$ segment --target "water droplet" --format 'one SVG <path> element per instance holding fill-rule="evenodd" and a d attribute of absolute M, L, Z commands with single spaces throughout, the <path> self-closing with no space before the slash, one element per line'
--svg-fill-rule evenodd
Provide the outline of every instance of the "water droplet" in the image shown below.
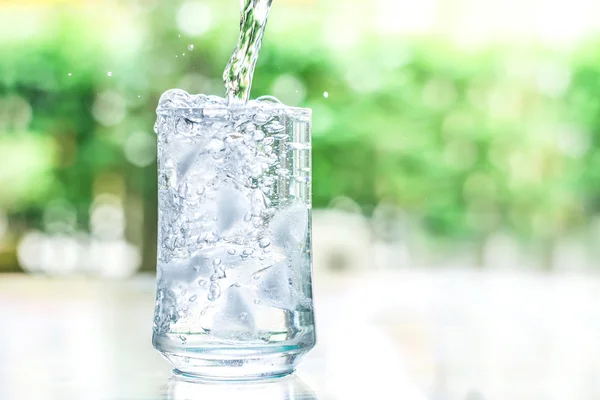
<path fill-rule="evenodd" d="M 190 297 L 189 300 L 190 302 L 194 302 L 197 298 L 197 295 L 194 295 Z"/>
<path fill-rule="evenodd" d="M 221 260 L 220 258 L 215 258 L 213 261 L 213 265 L 216 266 L 220 265 L 222 261 Z"/>
<path fill-rule="evenodd" d="M 188 51 L 192 51 L 194 49 L 194 45 L 193 44 L 189 44 L 187 47 Z"/>
<path fill-rule="evenodd" d="M 230 249 L 226 251 L 228 252 L 227 253 L 230 255 L 235 255 L 236 251 L 235 249 Z"/>
<path fill-rule="evenodd" d="M 68 76 L 71 77 L 72 75 L 72 73 L 68 73 Z"/>
<path fill-rule="evenodd" d="M 253 249 L 247 248 L 243 250 L 243 255 L 248 256 L 252 255 L 254 251 Z"/>
<path fill-rule="evenodd" d="M 244 312 L 242 312 L 239 316 L 239 318 L 241 321 L 245 321 L 248 317 L 248 313 Z"/>
<path fill-rule="evenodd" d="M 206 287 L 208 283 L 208 281 L 204 279 L 200 279 L 198 282 L 198 284 L 202 287 Z"/>
<path fill-rule="evenodd" d="M 112 72 L 108 72 L 107 74 L 110 78 L 112 76 Z"/>
<path fill-rule="evenodd" d="M 271 243 L 269 239 L 263 238 L 265 239 L 260 240 L 259 244 L 260 248 L 264 248 L 263 249 L 269 246 Z"/>
<path fill-rule="evenodd" d="M 329 94 L 326 90 L 323 94 L 324 97 L 327 98 L 329 97 Z"/>

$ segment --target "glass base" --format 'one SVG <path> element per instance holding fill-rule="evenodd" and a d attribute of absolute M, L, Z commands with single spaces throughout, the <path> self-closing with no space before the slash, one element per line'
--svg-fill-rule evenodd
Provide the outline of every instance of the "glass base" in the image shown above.
<path fill-rule="evenodd" d="M 195 380 L 226 381 L 230 380 L 245 381 L 279 378 L 291 374 L 294 370 L 299 360 L 305 351 L 274 352 L 270 354 L 247 354 L 237 354 L 229 352 L 219 352 L 217 355 L 215 350 L 209 352 L 179 354 L 161 351 L 163 355 L 174 367 L 174 373 L 184 378 Z"/>

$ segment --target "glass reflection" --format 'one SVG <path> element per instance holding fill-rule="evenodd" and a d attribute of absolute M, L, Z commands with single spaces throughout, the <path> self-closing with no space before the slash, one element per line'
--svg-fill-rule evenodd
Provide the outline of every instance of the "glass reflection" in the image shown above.
<path fill-rule="evenodd" d="M 251 382 L 217 382 L 193 381 L 181 376 L 173 375 L 170 380 L 168 386 L 168 400 L 201 400 L 208 399 L 231 400 L 317 400 L 317 397 L 307 384 L 295 376 L 289 376 L 284 378 L 267 381 Z"/>

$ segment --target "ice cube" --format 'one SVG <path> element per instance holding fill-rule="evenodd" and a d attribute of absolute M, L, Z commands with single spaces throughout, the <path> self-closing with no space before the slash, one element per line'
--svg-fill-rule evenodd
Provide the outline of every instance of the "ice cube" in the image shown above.
<path fill-rule="evenodd" d="M 230 230 L 240 224 L 243 224 L 245 215 L 250 211 L 250 202 L 243 191 L 237 189 L 231 184 L 220 189 L 217 200 L 217 217 L 218 229 L 222 234 Z"/>
<path fill-rule="evenodd" d="M 290 251 L 296 249 L 303 244 L 306 239 L 308 227 L 308 219 L 309 211 L 305 203 L 298 200 L 288 207 L 275 214 L 269 225 L 269 232 L 272 237 L 272 242 L 277 245 L 287 249 Z"/>
<path fill-rule="evenodd" d="M 294 269 L 295 265 L 286 260 L 270 266 L 254 274 L 253 279 L 258 289 L 257 298 L 261 305 L 266 305 L 286 310 L 296 310 L 303 311 L 311 308 L 311 301 L 303 295 L 302 287 L 303 283 L 302 278 L 302 274 Z"/>
<path fill-rule="evenodd" d="M 238 285 L 233 285 L 223 292 L 219 298 L 215 300 L 213 304 L 208 307 L 207 311 L 201 316 L 200 321 L 201 327 L 216 337 L 226 339 L 253 336 L 256 332 L 255 318 L 253 314 L 253 307 L 252 298 L 248 289 Z"/>

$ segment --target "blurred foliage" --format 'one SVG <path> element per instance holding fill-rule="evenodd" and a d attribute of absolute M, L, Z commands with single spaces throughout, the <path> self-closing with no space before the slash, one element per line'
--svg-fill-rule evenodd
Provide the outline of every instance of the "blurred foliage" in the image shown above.
<path fill-rule="evenodd" d="M 406 38 L 365 35 L 350 49 L 333 49 L 322 41 L 322 29 L 315 27 L 268 29 L 255 77 L 253 97 L 269 94 L 281 75 L 294 77 L 306 92 L 299 105 L 314 109 L 314 207 L 326 207 L 335 196 L 349 196 L 367 209 L 383 199 L 394 202 L 413 215 L 427 232 L 447 238 L 479 238 L 500 230 L 510 230 L 525 239 L 549 240 L 579 228 L 600 208 L 600 70 L 600 53 L 595 43 L 583 43 L 579 52 L 554 51 L 537 45 L 491 46 L 476 50 L 464 49 L 438 38 Z M 48 201 L 64 199 L 74 205 L 83 226 L 100 178 L 106 174 L 124 175 L 128 192 L 145 200 L 150 214 L 156 200 L 155 164 L 139 168 L 130 164 L 124 154 L 124 143 L 133 132 L 150 131 L 154 121 L 154 109 L 161 92 L 175 86 L 194 92 L 220 94 L 220 76 L 234 45 L 236 27 L 217 18 L 213 29 L 198 38 L 186 37 L 175 25 L 177 8 L 170 2 L 159 2 L 155 8 L 123 17 L 57 8 L 43 11 L 50 22 L 28 37 L 0 41 L 1 116 L 0 126 L 0 206 L 13 214 L 28 213 L 34 226 Z"/>

